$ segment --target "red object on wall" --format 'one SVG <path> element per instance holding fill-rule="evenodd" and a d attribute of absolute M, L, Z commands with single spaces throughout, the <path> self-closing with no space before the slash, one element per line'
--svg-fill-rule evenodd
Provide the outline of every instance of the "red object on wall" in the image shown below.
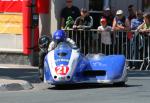
<path fill-rule="evenodd" d="M 27 55 L 29 55 L 31 52 L 30 48 L 31 44 L 31 27 L 30 29 L 31 25 L 31 7 L 30 9 L 31 4 L 31 0 L 24 0 L 22 4 L 23 19 L 23 53 Z"/>
<path fill-rule="evenodd" d="M 50 0 L 37 0 L 37 9 L 38 13 L 49 13 L 49 8 Z"/>
<path fill-rule="evenodd" d="M 49 1 L 51 0 L 36 0 L 36 11 L 35 9 L 34 13 L 31 11 L 32 1 L 33 0 L 0 0 L 0 12 L 22 12 L 23 14 L 23 52 L 26 56 L 27 55 L 31 54 L 32 49 L 33 50 L 35 51 L 39 49 L 36 49 L 38 45 L 39 33 L 39 29 L 38 24 L 36 27 L 32 28 L 30 27 L 34 25 L 32 22 L 33 22 L 32 19 L 33 14 L 34 14 L 41 13 L 49 13 Z M 34 33 L 32 32 L 33 30 L 34 32 Z M 34 41 L 33 39 L 34 37 Z"/>
<path fill-rule="evenodd" d="M 28 55 L 36 51 L 38 51 L 38 46 L 39 32 L 39 28 L 38 23 L 35 27 L 34 25 L 35 25 L 33 18 L 33 15 L 38 12 L 35 10 L 32 11 L 33 8 L 31 8 L 32 2 L 32 0 L 24 0 L 23 3 L 22 9 L 23 15 L 23 53 L 26 55 Z M 35 7 L 34 9 L 36 9 Z"/>
<path fill-rule="evenodd" d="M 16 1 L 10 0 L 0 0 L 0 12 L 22 12 L 22 0 L 14 0 Z"/>
<path fill-rule="evenodd" d="M 0 12 L 24 12 L 22 10 L 23 4 L 22 3 L 27 0 L 0 0 Z M 38 14 L 39 13 L 49 13 L 49 8 L 50 0 L 36 0 L 36 5 Z M 29 0 L 31 1 L 33 0 Z"/>

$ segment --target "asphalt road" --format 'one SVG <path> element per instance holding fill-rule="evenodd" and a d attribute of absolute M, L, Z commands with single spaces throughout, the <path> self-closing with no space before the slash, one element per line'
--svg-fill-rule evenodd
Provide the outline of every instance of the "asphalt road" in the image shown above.
<path fill-rule="evenodd" d="M 75 86 L 71 86 L 64 88 L 56 88 L 53 86 L 41 83 L 38 78 L 37 69 L 35 68 L 21 68 L 23 69 L 17 68 L 6 68 L 4 69 L 0 68 L 0 78 L 9 78 L 26 80 L 32 83 L 34 87 L 35 88 L 31 90 L 13 91 L 0 91 L 0 103 L 142 103 L 150 103 L 150 71 L 145 71 L 141 72 L 135 71 L 137 72 L 130 72 L 128 73 L 129 79 L 126 86 L 124 87 L 114 87 L 110 85 L 82 85 L 84 86 L 79 85 Z"/>

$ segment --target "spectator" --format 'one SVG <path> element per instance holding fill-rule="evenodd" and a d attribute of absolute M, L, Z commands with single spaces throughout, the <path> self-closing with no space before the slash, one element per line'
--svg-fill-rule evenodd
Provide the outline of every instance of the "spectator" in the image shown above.
<path fill-rule="evenodd" d="M 101 17 L 106 18 L 107 22 L 107 25 L 112 26 L 113 21 L 114 17 L 112 13 L 110 8 L 104 8 L 103 15 L 103 16 Z"/>
<path fill-rule="evenodd" d="M 114 18 L 113 23 L 112 29 L 114 30 L 118 30 L 117 34 L 115 31 L 116 38 L 116 42 L 115 40 L 116 44 L 115 46 L 117 47 L 115 48 L 117 55 L 118 53 L 121 54 L 126 54 L 126 50 L 125 52 L 127 46 L 125 45 L 128 45 L 126 40 L 127 32 L 123 30 L 130 30 L 130 24 L 128 18 L 127 18 L 123 15 L 123 11 L 122 10 L 118 10 L 116 13 L 116 17 Z"/>
<path fill-rule="evenodd" d="M 118 10 L 116 13 L 116 17 L 114 18 L 113 23 L 112 29 L 115 30 L 129 30 L 130 28 L 129 20 L 123 15 L 123 11 L 122 10 Z"/>
<path fill-rule="evenodd" d="M 100 25 L 102 25 L 98 27 L 98 31 L 100 31 L 101 35 L 102 49 L 102 53 L 106 54 L 107 56 L 110 52 L 110 48 L 112 43 L 111 40 L 111 36 L 110 32 L 111 30 L 111 26 L 109 26 L 108 27 L 106 18 L 102 18 L 100 21 Z"/>
<path fill-rule="evenodd" d="M 133 6 L 132 4 L 128 6 L 128 11 L 129 15 L 128 16 L 129 22 L 131 22 L 131 20 L 136 18 L 136 15 L 134 5 Z"/>
<path fill-rule="evenodd" d="M 74 6 L 73 6 L 72 2 L 74 1 L 71 0 L 66 0 L 66 7 L 62 9 L 61 14 L 61 27 L 62 29 L 65 28 L 66 24 L 65 24 L 67 20 L 67 19 L 70 15 L 73 19 L 74 21 L 79 15 L 80 17 L 80 11 L 78 7 Z"/>
<path fill-rule="evenodd" d="M 92 16 L 90 16 L 88 11 L 86 10 L 88 9 L 82 8 L 80 14 L 82 15 L 78 17 L 77 17 L 73 26 L 74 29 L 88 29 L 92 28 L 93 24 L 93 20 Z"/>
<path fill-rule="evenodd" d="M 142 24 L 143 22 L 143 12 L 141 10 L 137 10 L 139 11 L 136 11 L 136 18 L 131 20 L 131 28 L 132 30 L 136 30 L 138 26 Z"/>
<path fill-rule="evenodd" d="M 128 45 L 132 47 L 128 49 L 132 50 L 131 51 L 131 58 L 134 59 L 138 59 L 138 58 L 142 59 L 140 55 L 138 54 L 142 54 L 140 49 L 141 49 L 142 46 L 140 45 L 143 44 L 139 42 L 141 42 L 141 37 L 142 39 L 141 35 L 135 35 L 134 32 L 131 32 L 131 38 L 129 42 L 130 42 L 130 45 Z M 131 28 L 132 30 L 136 30 L 138 26 L 142 24 L 143 22 L 143 12 L 141 10 L 137 10 L 139 11 L 136 11 L 136 18 L 131 20 Z M 134 69 L 135 67 L 139 67 L 141 64 L 138 62 L 133 62 L 135 61 L 131 62 L 133 61 L 129 62 L 129 64 L 130 68 Z"/>
<path fill-rule="evenodd" d="M 144 54 L 143 57 L 144 58 L 146 62 L 144 62 L 142 69 L 145 69 L 146 68 L 145 65 L 148 65 L 148 60 L 150 55 L 149 51 L 150 51 L 149 47 L 150 45 L 149 41 L 150 31 L 150 13 L 145 13 L 147 14 L 144 14 L 143 18 L 144 16 L 144 22 L 139 26 L 137 30 L 142 33 L 139 34 L 141 34 L 142 40 L 140 41 L 144 44 L 140 47 L 142 47 L 142 50 L 140 51 L 144 52 L 140 54 Z"/>
<path fill-rule="evenodd" d="M 139 30 L 141 32 L 150 32 L 150 13 L 146 13 L 145 15 L 144 13 L 144 22 L 139 26 L 137 30 Z"/>
<path fill-rule="evenodd" d="M 93 18 L 90 16 L 88 11 L 86 10 L 88 9 L 82 8 L 80 12 L 81 14 L 81 16 L 77 17 L 74 23 L 73 28 L 74 29 L 83 29 L 83 30 L 79 32 L 80 31 L 76 31 L 78 32 L 79 35 L 80 33 L 79 40 L 78 39 L 77 44 L 80 44 L 81 42 L 80 49 L 81 47 L 81 52 L 86 54 L 87 52 L 88 54 L 89 49 L 88 51 L 88 46 L 89 42 L 88 44 L 88 39 L 89 37 L 91 41 L 92 39 L 92 35 L 89 35 L 89 31 L 85 31 L 88 29 L 91 29 L 93 25 Z M 86 33 L 86 37 L 85 35 Z"/>

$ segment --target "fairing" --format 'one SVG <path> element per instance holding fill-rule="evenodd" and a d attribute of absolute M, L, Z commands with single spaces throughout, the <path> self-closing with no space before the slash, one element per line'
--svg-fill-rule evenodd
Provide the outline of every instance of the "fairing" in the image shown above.
<path fill-rule="evenodd" d="M 83 83 L 108 83 L 125 82 L 127 79 L 127 74 L 125 64 L 125 57 L 122 55 L 111 55 L 107 56 L 100 54 L 92 54 L 85 56 L 83 54 L 82 55 L 78 49 L 72 49 L 70 45 L 64 42 L 58 45 L 57 48 L 52 51 L 49 52 L 45 58 L 44 67 L 44 82 L 48 82 L 48 83 L 56 85 L 59 84 L 64 84 Z"/>

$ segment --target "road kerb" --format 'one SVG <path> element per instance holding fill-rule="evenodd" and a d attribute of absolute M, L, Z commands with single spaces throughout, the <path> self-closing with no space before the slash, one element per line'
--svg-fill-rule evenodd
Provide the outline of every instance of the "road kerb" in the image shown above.
<path fill-rule="evenodd" d="M 28 90 L 33 89 L 33 88 L 32 84 L 27 81 L 23 80 L 19 80 L 7 79 L 0 79 L 0 91 L 13 91 L 24 90 Z"/>

